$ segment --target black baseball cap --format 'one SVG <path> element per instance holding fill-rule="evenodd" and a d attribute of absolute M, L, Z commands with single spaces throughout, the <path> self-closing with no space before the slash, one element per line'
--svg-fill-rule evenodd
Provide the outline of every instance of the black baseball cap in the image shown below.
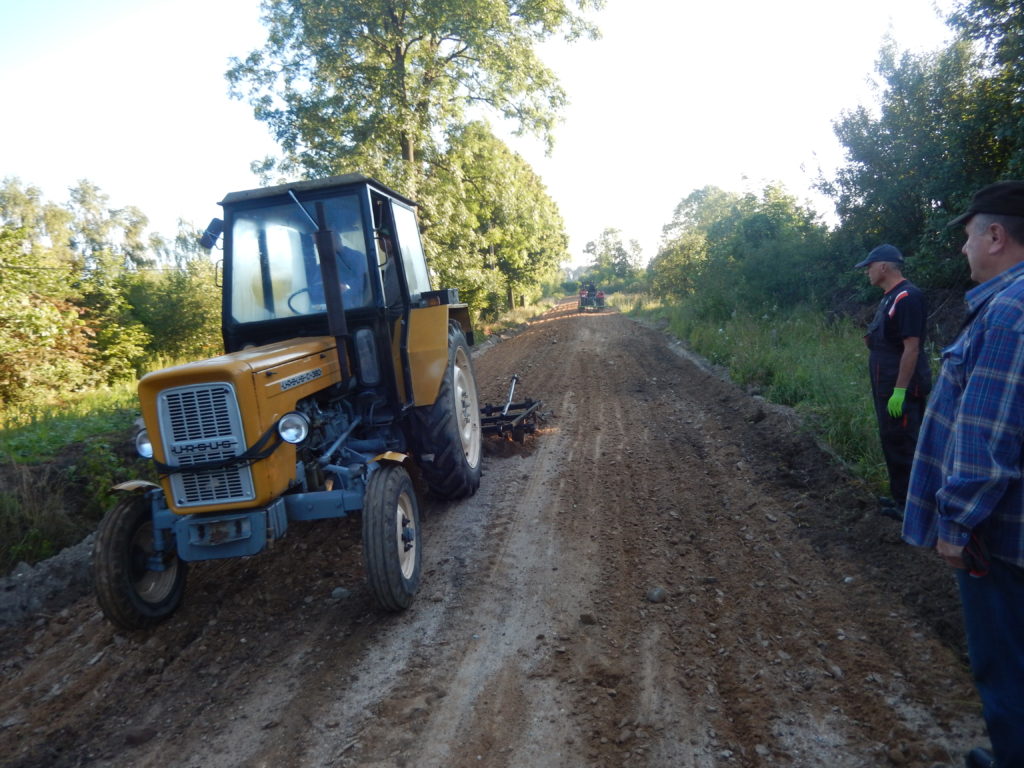
<path fill-rule="evenodd" d="M 888 262 L 902 265 L 904 261 L 902 254 L 895 246 L 888 244 L 882 244 L 873 249 L 865 259 L 855 265 L 854 269 L 861 269 L 874 262 Z"/>
<path fill-rule="evenodd" d="M 1014 180 L 997 182 L 982 188 L 975 193 L 966 212 L 949 222 L 948 227 L 953 227 L 966 224 L 973 216 L 979 213 L 1024 217 L 1024 181 Z"/>

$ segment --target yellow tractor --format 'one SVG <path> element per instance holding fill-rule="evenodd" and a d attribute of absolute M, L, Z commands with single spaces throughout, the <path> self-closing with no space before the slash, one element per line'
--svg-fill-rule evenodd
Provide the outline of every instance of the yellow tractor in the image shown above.
<path fill-rule="evenodd" d="M 412 201 L 367 176 L 349 175 L 230 193 L 222 200 L 223 214 L 204 232 L 204 247 L 216 247 L 223 235 L 223 355 L 150 373 L 139 380 L 138 393 L 145 427 L 136 442 L 139 454 L 153 460 L 161 482 L 133 481 L 117 486 L 125 494 L 100 523 L 93 554 L 93 576 L 98 603 L 111 622 L 125 629 L 149 627 L 173 614 L 184 596 L 188 562 L 255 555 L 286 533 L 289 523 L 361 514 L 363 553 L 369 587 L 383 609 L 400 610 L 411 604 L 421 579 L 421 536 L 418 499 L 408 470 L 413 463 L 433 495 L 447 499 L 466 497 L 478 489 L 481 471 L 481 419 L 470 351 L 473 338 L 468 309 L 453 290 L 432 290 Z"/>

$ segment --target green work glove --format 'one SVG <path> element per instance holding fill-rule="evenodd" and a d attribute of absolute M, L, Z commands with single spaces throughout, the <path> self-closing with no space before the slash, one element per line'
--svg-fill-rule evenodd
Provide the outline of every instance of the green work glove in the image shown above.
<path fill-rule="evenodd" d="M 893 389 L 893 393 L 889 399 L 887 405 L 887 409 L 890 416 L 894 418 L 898 418 L 902 415 L 906 391 L 906 388 L 897 388 Z"/>

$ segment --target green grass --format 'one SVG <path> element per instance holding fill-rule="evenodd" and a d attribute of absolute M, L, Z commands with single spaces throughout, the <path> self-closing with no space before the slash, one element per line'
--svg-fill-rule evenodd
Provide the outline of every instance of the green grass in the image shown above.
<path fill-rule="evenodd" d="M 111 501 L 111 486 L 134 473 L 134 468 L 126 465 L 109 438 L 127 435 L 138 412 L 134 383 L 119 387 L 74 394 L 62 401 L 24 406 L 0 412 L 0 573 L 6 573 L 20 562 L 34 563 L 51 556 L 80 540 L 92 530 Z"/>
<path fill-rule="evenodd" d="M 0 462 L 33 463 L 55 458 L 68 444 L 81 442 L 93 436 L 129 429 L 138 414 L 138 405 L 134 381 L 112 388 L 72 394 L 59 403 L 38 404 L 0 411 Z"/>
<path fill-rule="evenodd" d="M 888 482 L 870 395 L 863 330 L 847 319 L 828 322 L 821 314 L 808 311 L 790 313 L 770 312 L 757 315 L 736 315 L 724 322 L 708 321 L 682 305 L 666 305 L 644 296 L 612 296 L 613 303 L 634 316 L 667 325 L 668 331 L 689 344 L 690 348 L 714 364 L 724 367 L 735 382 L 775 403 L 792 407 L 802 416 L 806 426 L 876 491 L 883 492 Z"/>

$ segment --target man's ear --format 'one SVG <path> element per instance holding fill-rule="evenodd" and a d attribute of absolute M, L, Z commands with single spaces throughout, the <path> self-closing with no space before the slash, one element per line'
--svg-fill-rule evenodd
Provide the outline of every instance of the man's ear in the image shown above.
<path fill-rule="evenodd" d="M 993 221 L 988 225 L 986 235 L 992 239 L 992 245 L 989 250 L 1005 247 L 1008 240 L 1008 235 L 1004 227 L 1001 223 Z"/>

